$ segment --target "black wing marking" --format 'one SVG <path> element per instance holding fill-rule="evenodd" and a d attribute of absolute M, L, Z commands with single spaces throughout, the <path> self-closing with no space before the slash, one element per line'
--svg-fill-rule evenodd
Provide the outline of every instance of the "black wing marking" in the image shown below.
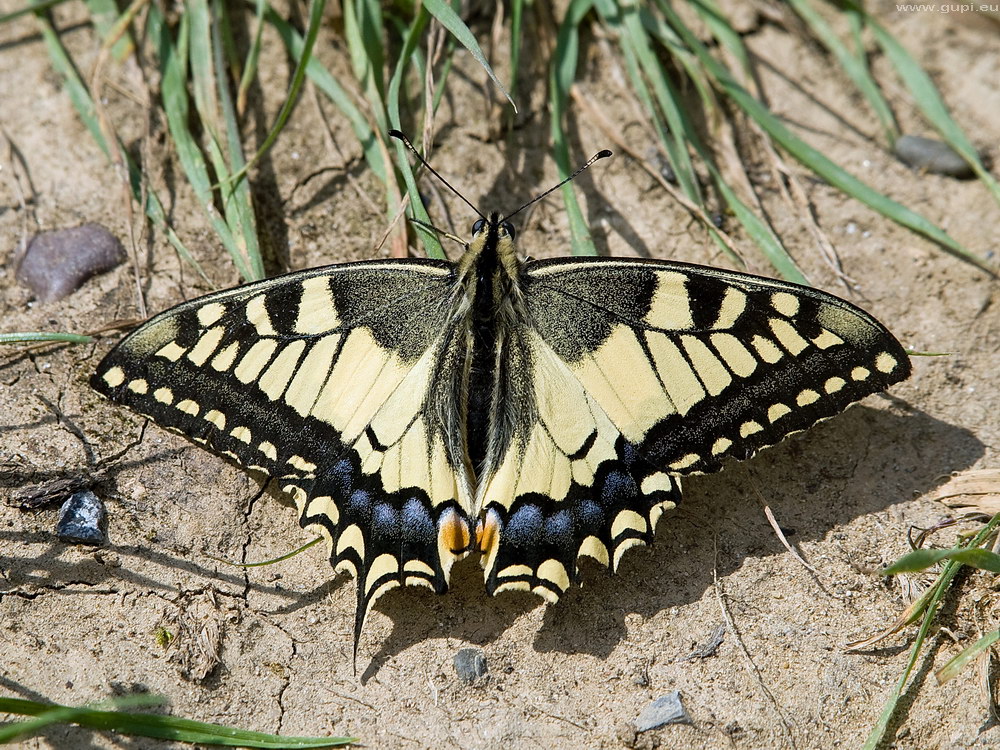
<path fill-rule="evenodd" d="M 510 345 L 531 378 L 512 378 L 503 386 L 512 396 L 509 408 L 517 412 L 519 440 L 512 440 L 480 492 L 485 515 L 479 534 L 489 590 L 530 589 L 552 601 L 578 576 L 577 559 L 585 554 L 615 568 L 625 548 L 650 541 L 657 519 L 680 500 L 679 475 L 716 471 L 727 458 L 743 459 L 909 376 L 909 359 L 895 338 L 867 313 L 832 295 L 797 285 L 686 264 L 610 259 L 542 261 L 529 265 L 524 276 L 525 328 L 532 331 Z"/>
<path fill-rule="evenodd" d="M 396 585 L 425 585 L 440 593 L 446 589 L 451 565 L 466 553 L 470 540 L 471 482 L 441 403 L 455 381 L 455 347 L 462 344 L 445 334 L 454 281 L 451 265 L 429 261 L 386 261 L 344 264 L 295 273 L 197 299 L 161 313 L 133 332 L 105 357 L 90 382 L 96 390 L 207 447 L 271 477 L 297 501 L 301 525 L 321 533 L 329 542 L 332 565 L 359 578 L 355 646 L 366 614 L 378 596 Z"/>

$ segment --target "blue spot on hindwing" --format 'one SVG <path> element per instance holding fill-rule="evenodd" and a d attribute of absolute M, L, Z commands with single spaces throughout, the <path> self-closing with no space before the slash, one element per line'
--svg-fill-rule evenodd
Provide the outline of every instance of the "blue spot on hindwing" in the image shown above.
<path fill-rule="evenodd" d="M 375 538 L 390 538 L 398 535 L 399 527 L 399 515 L 396 510 L 390 503 L 382 502 L 375 505 L 372 512 L 372 533 Z"/>
<path fill-rule="evenodd" d="M 548 544 L 554 545 L 562 549 L 573 549 L 573 518 L 570 511 L 565 509 L 556 512 L 544 521 L 544 541 Z"/>
<path fill-rule="evenodd" d="M 344 505 L 344 512 L 346 516 L 350 518 L 352 522 L 357 523 L 364 521 L 368 521 L 371 515 L 373 507 L 373 494 L 364 489 L 358 489 L 350 494 Z"/>
<path fill-rule="evenodd" d="M 330 481 L 334 486 L 335 496 L 341 498 L 347 496 L 354 487 L 355 470 L 351 462 L 348 458 L 343 458 L 335 463 L 330 469 L 328 474 Z"/>
<path fill-rule="evenodd" d="M 612 470 L 605 476 L 600 489 L 601 502 L 606 507 L 618 508 L 639 495 L 639 488 L 634 478 L 629 474 L 620 470 Z"/>
<path fill-rule="evenodd" d="M 531 548 L 538 544 L 543 524 L 543 515 L 541 509 L 533 504 L 524 504 L 511 515 L 503 529 L 504 538 L 511 544 L 520 548 Z"/>
<path fill-rule="evenodd" d="M 411 497 L 405 501 L 402 510 L 401 536 L 406 542 L 419 544 L 435 538 L 436 534 L 433 521 L 428 513 L 425 505 L 418 497 Z"/>

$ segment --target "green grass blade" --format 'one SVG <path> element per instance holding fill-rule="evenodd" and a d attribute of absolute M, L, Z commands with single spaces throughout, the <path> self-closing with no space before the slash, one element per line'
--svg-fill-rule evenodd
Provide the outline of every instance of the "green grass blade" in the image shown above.
<path fill-rule="evenodd" d="M 23 734 L 26 724 L 32 732 L 53 723 L 70 723 L 87 728 L 115 732 L 126 735 L 156 738 L 188 743 L 198 743 L 237 747 L 284 749 L 289 748 L 317 748 L 342 746 L 358 742 L 356 738 L 338 737 L 288 737 L 244 730 L 169 716 L 98 710 L 90 707 L 71 707 L 13 698 L 0 698 L 0 713 L 34 716 L 39 720 L 0 727 L 0 741 L 7 741 Z M 119 705 L 151 702 L 149 696 L 138 696 L 131 699 L 118 699 L 112 703 Z"/>
<path fill-rule="evenodd" d="M 880 121 L 887 144 L 891 146 L 899 136 L 899 128 L 895 118 L 888 104 L 871 74 L 864 56 L 855 54 L 843 43 L 813 6 L 810 0 L 788 0 L 791 7 L 808 26 L 811 32 L 827 49 L 836 59 L 838 63 L 867 101 Z"/>
<path fill-rule="evenodd" d="M 242 73 L 237 92 L 237 111 L 241 113 L 245 111 L 249 89 L 257 75 L 258 64 L 262 43 L 262 37 L 265 24 L 265 14 L 268 7 L 267 0 L 255 0 L 255 17 L 254 21 L 256 30 L 244 63 L 242 67 Z"/>
<path fill-rule="evenodd" d="M 655 128 L 666 150 L 671 167 L 684 194 L 699 205 L 704 205 L 694 168 L 688 150 L 688 139 L 696 136 L 691 124 L 677 103 L 678 99 L 676 92 L 650 45 L 648 36 L 634 7 L 626 8 L 612 0 L 597 0 L 596 5 L 603 22 L 617 34 L 629 77 Z"/>
<path fill-rule="evenodd" d="M 111 159 L 111 152 L 97 119 L 94 105 L 89 92 L 69 56 L 59 37 L 46 17 L 41 13 L 36 13 L 36 19 L 50 60 L 57 73 L 61 75 L 68 95 L 80 119 L 104 154 Z"/>
<path fill-rule="evenodd" d="M 407 33 L 389 85 L 387 100 L 389 118 L 394 128 L 400 129 L 400 107 L 401 87 L 407 65 L 431 17 L 426 5 L 413 21 Z M 414 218 L 427 223 L 431 223 L 423 203 L 409 159 L 409 154 L 401 142 L 393 138 L 397 157 L 397 163 L 404 180 L 410 200 L 410 210 Z M 446 255 L 437 236 L 429 232 L 420 232 L 419 236 L 427 257 L 445 259 Z"/>
<path fill-rule="evenodd" d="M 517 108 L 510 94 L 497 77 L 478 44 L 475 37 L 467 26 L 455 12 L 450 5 L 442 0 L 424 0 L 423 7 L 463 45 L 473 56 L 510 103 L 516 114 Z"/>
<path fill-rule="evenodd" d="M 932 222 L 914 211 L 890 199 L 848 173 L 822 154 L 791 133 L 768 109 L 737 82 L 728 70 L 714 59 L 706 48 L 690 30 L 686 29 L 669 6 L 661 5 L 671 24 L 730 98 L 761 126 L 773 139 L 795 158 L 833 186 L 896 222 L 934 241 L 951 253 L 993 275 L 996 273 L 986 261 L 972 253 Z"/>
<path fill-rule="evenodd" d="M 310 58 L 306 65 L 306 73 L 319 90 L 324 93 L 348 120 L 362 148 L 368 166 L 383 183 L 387 180 L 387 166 L 377 139 L 366 118 L 356 106 L 350 96 L 327 69 L 316 58 Z M 285 21 L 272 9 L 268 8 L 265 12 L 265 20 L 273 26 L 281 37 L 292 58 L 298 62 L 302 59 L 305 48 L 305 41 L 290 24 Z"/>
<path fill-rule="evenodd" d="M 915 666 L 924 642 L 941 600 L 962 566 L 957 561 L 949 560 L 940 574 L 931 589 L 933 593 L 924 614 L 918 634 L 911 651 L 910 658 L 904 671 L 895 685 L 876 723 L 863 746 L 863 750 L 876 750 L 881 744 L 894 715 L 904 688 Z M 969 542 L 964 548 L 969 550 L 982 546 L 995 531 L 1000 523 L 1000 514 L 996 514 Z"/>
<path fill-rule="evenodd" d="M 213 0 L 211 33 L 216 93 L 223 125 L 225 129 L 224 141 L 227 146 L 228 163 L 220 154 L 215 158 L 226 170 L 244 173 L 246 164 L 242 147 L 241 131 L 226 75 L 226 65 L 223 57 L 224 47 L 222 27 L 226 17 L 224 3 L 219 0 Z M 242 247 L 245 259 L 255 280 L 264 279 L 265 273 L 259 243 L 256 218 L 249 181 L 242 179 L 222 186 L 221 193 L 228 223 L 238 243 Z"/>
<path fill-rule="evenodd" d="M 312 57 L 312 50 L 322 24 L 322 18 L 326 0 L 310 0 L 309 13 L 309 24 L 286 97 L 272 127 L 259 148 L 249 161 L 232 175 L 230 180 L 234 182 L 242 179 L 246 173 L 271 147 L 283 129 L 295 105 L 304 82 L 308 65 Z"/>
<path fill-rule="evenodd" d="M 104 135 L 96 119 L 95 108 L 89 91 L 82 81 L 60 40 L 48 20 L 38 13 L 37 20 L 48 53 L 54 69 L 61 75 L 71 102 L 84 125 L 91 134 L 98 146 L 110 160 L 111 155 Z M 189 262 L 199 275 L 207 281 L 207 276 L 173 229 L 168 225 L 164 208 L 155 191 L 148 187 L 143 206 L 145 213 L 155 226 L 165 233 L 168 240 L 185 261 Z M 143 177 L 141 171 L 119 141 L 117 145 L 127 166 L 132 197 L 138 203 L 142 202 L 143 188 Z"/>
<path fill-rule="evenodd" d="M 343 4 L 344 20 L 344 35 L 347 42 L 355 77 L 362 85 L 363 94 L 370 107 L 377 128 L 380 133 L 386 133 L 390 126 L 385 107 L 385 88 L 382 77 L 385 56 L 382 49 L 382 30 L 383 26 L 380 11 L 377 5 L 373 8 L 370 0 L 346 0 Z"/>
<path fill-rule="evenodd" d="M 695 127 L 678 102 L 677 94 L 671 86 L 665 92 L 673 112 L 671 118 L 674 128 L 683 128 L 683 137 L 676 145 L 687 153 L 687 146 L 693 148 L 709 172 L 724 201 L 781 277 L 798 284 L 810 283 L 770 227 L 737 194 L 720 172 L 707 148 L 703 145 Z M 674 29 L 647 13 L 637 19 L 644 29 L 663 45 L 680 64 L 698 88 L 706 111 L 711 113 L 718 108 L 704 78 L 704 71 L 695 56 L 685 47 Z M 710 25 L 722 45 L 728 45 L 737 60 L 746 60 L 746 51 L 738 35 L 721 15 L 710 15 Z M 707 228 L 718 246 L 741 267 L 744 263 L 719 237 L 713 226 Z M 666 73 L 655 58 L 646 63 L 648 77 L 654 75 L 667 79 Z M 701 203 L 700 194 L 691 198 Z M 632 35 L 639 35 L 637 27 Z M 712 119 L 710 114 L 704 119 Z"/>
<path fill-rule="evenodd" d="M 794 283 L 809 285 L 809 281 L 798 267 L 767 223 L 742 201 L 728 184 L 715 166 L 708 158 L 703 158 L 704 163 L 708 166 L 714 181 L 726 203 L 771 264 L 783 278 Z M 737 258 L 738 262 L 743 265 L 742 259 Z"/>
<path fill-rule="evenodd" d="M 575 80 L 579 51 L 579 26 L 594 4 L 594 0 L 572 0 L 558 32 L 555 51 L 550 68 L 550 127 L 553 144 L 554 157 L 558 167 L 560 180 L 566 177 L 571 173 L 568 144 L 563 122 L 570 88 Z M 567 183 L 560 188 L 567 211 L 571 237 L 571 251 L 574 256 L 595 256 L 597 252 L 571 183 Z"/>
<path fill-rule="evenodd" d="M 942 560 L 950 560 L 976 568 L 1000 574 L 1000 556 L 988 550 L 980 548 L 965 548 L 959 547 L 945 550 L 933 550 L 925 549 L 915 550 L 905 555 L 880 573 L 887 575 L 891 575 L 904 572 L 916 572 L 924 570 Z"/>
<path fill-rule="evenodd" d="M 253 275 L 227 224 L 214 207 L 212 185 L 202 153 L 188 127 L 189 107 L 187 88 L 187 67 L 189 36 L 189 22 L 187 14 L 181 15 L 178 26 L 176 43 L 171 39 L 159 9 L 154 5 L 149 8 L 148 20 L 150 36 L 156 49 L 161 68 L 161 96 L 169 130 L 183 170 L 209 220 L 243 278 L 249 280 Z"/>
<path fill-rule="evenodd" d="M 273 558 L 266 560 L 254 562 L 236 562 L 216 557 L 210 555 L 206 555 L 209 559 L 229 566 L 241 568 L 248 568 L 268 566 L 291 558 L 301 553 L 323 541 L 323 537 L 317 537 L 296 549 Z"/>
<path fill-rule="evenodd" d="M 953 119 L 932 80 L 900 43 L 882 26 L 870 16 L 865 14 L 864 21 L 873 31 L 877 41 L 912 95 L 917 105 L 947 143 L 968 162 L 977 176 L 988 188 L 996 201 L 1000 204 L 1000 185 L 983 165 L 975 148 L 957 122 Z"/>
<path fill-rule="evenodd" d="M 512 0 L 511 7 L 510 40 L 509 54 L 511 73 L 511 97 L 516 97 L 518 90 L 518 80 L 520 69 L 523 27 L 523 15 L 525 0 Z M 513 124 L 513 111 L 509 117 L 509 122 Z"/>
<path fill-rule="evenodd" d="M 112 54 L 115 59 L 120 61 L 129 55 L 134 48 L 134 44 L 126 29 L 122 34 L 116 27 L 120 18 L 118 8 L 113 0 L 86 0 L 86 5 L 90 14 L 90 18 L 101 37 L 105 40 L 113 36 L 119 36 L 112 48 Z"/>
<path fill-rule="evenodd" d="M 950 660 L 935 673 L 938 683 L 942 684 L 954 678 L 972 661 L 987 650 L 1000 639 L 1000 629 L 983 636 L 970 646 L 962 651 Z"/>
<path fill-rule="evenodd" d="M 225 221 L 239 255 L 234 261 L 239 268 L 246 268 L 247 281 L 263 279 L 264 273 L 257 238 L 257 232 L 249 186 L 246 180 L 231 183 L 230 175 L 234 168 L 238 169 L 244 166 L 239 127 L 236 123 L 225 74 L 220 26 L 225 11 L 216 0 L 210 10 L 207 0 L 188 0 L 186 15 L 190 23 L 189 42 L 191 85 L 196 110 L 206 135 L 204 146 L 211 160 L 216 180 L 222 185 L 220 196 Z M 228 160 L 224 150 L 223 143 L 228 144 Z"/>
<path fill-rule="evenodd" d="M 17 18 L 23 15 L 33 14 L 40 15 L 44 11 L 68 1 L 66 0 L 38 0 L 40 1 L 31 3 L 17 10 L 4 14 L 0 14 L 0 24 L 4 24 Z"/>
<path fill-rule="evenodd" d="M 0 344 L 18 344 L 27 343 L 50 342 L 89 343 L 95 340 L 93 336 L 63 332 L 15 332 L 11 333 L 0 333 Z"/>

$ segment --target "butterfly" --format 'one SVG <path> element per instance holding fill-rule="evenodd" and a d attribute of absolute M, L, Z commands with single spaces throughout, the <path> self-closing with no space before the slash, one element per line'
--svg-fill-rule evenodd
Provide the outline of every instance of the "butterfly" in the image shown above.
<path fill-rule="evenodd" d="M 511 218 L 493 212 L 478 219 L 460 260 L 396 259 L 344 263 L 300 271 L 195 299 L 158 314 L 126 337 L 106 355 L 89 382 L 101 394 L 271 479 L 295 501 L 301 526 L 325 536 L 333 566 L 358 578 L 354 652 L 367 614 L 377 598 L 396 586 L 423 586 L 443 594 L 455 562 L 478 550 L 488 591 L 529 590 L 552 602 L 580 578 L 580 558 L 590 557 L 614 571 L 628 548 L 651 542 L 659 518 L 680 502 L 682 477 L 719 470 L 728 459 L 743 459 L 909 376 L 909 357 L 890 332 L 865 311 L 827 292 L 754 275 L 677 262 L 628 258 L 561 258 L 525 261 L 517 254 Z"/>

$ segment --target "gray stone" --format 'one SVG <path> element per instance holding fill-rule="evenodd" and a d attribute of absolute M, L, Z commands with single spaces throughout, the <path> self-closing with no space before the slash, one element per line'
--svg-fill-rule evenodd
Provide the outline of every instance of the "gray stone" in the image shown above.
<path fill-rule="evenodd" d="M 692 720 L 683 707 L 679 691 L 675 690 L 658 698 L 645 708 L 635 722 L 636 729 L 641 732 L 667 725 L 682 723 L 691 724 Z"/>
<path fill-rule="evenodd" d="M 80 544 L 102 545 L 107 542 L 107 516 L 105 508 L 100 499 L 88 489 L 74 493 L 61 507 L 56 531 L 60 540 L 67 543 Z"/>
<path fill-rule="evenodd" d="M 92 276 L 109 271 L 123 262 L 126 258 L 125 250 L 117 238 L 101 225 L 92 223 L 77 227 L 39 233 L 31 239 L 17 269 L 16 279 L 31 290 L 39 301 L 46 302 L 61 299 L 75 291 Z"/>
<path fill-rule="evenodd" d="M 460 680 L 467 684 L 472 684 L 483 677 L 488 673 L 488 669 L 484 652 L 478 648 L 462 648 L 454 655 L 454 668 Z"/>
<path fill-rule="evenodd" d="M 939 140 L 917 136 L 903 135 L 895 143 L 894 152 L 900 160 L 909 166 L 929 172 L 959 178 L 971 178 L 974 174 L 972 168 L 964 159 L 947 144 Z"/>

